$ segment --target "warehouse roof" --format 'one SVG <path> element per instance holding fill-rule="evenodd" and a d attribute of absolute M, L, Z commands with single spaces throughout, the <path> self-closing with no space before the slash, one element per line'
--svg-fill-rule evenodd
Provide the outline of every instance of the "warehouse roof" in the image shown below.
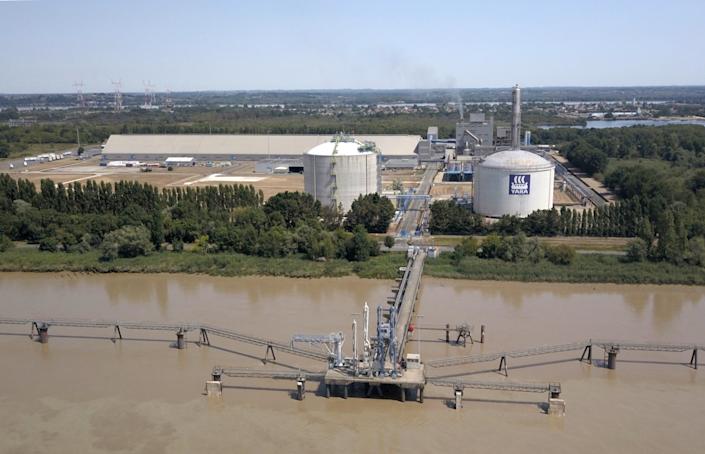
<path fill-rule="evenodd" d="M 111 135 L 103 151 L 103 155 L 132 154 L 154 154 L 170 156 L 186 155 L 191 156 L 216 154 L 231 155 L 270 155 L 275 156 L 300 155 L 320 144 L 328 142 L 332 139 L 333 135 L 176 135 Z M 357 135 L 353 137 L 362 142 L 374 142 L 383 156 L 407 156 L 415 154 L 416 146 L 422 137 L 415 135 Z"/>

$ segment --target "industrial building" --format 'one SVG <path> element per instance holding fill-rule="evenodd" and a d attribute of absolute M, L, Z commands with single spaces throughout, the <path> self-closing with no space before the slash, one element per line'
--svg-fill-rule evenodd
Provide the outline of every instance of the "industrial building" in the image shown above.
<path fill-rule="evenodd" d="M 542 157 L 529 151 L 519 149 L 521 114 L 520 87 L 514 86 L 513 93 L 511 139 L 511 149 L 491 154 L 475 166 L 473 181 L 473 207 L 475 212 L 490 217 L 499 217 L 506 215 L 525 217 L 536 210 L 553 208 L 554 165 Z"/>
<path fill-rule="evenodd" d="M 333 136 L 329 135 L 188 135 L 171 134 L 173 135 L 111 135 L 102 153 L 103 159 L 108 161 L 123 160 L 152 161 L 162 162 L 171 157 L 192 157 L 197 161 L 221 161 L 277 159 L 296 159 L 315 146 L 329 142 Z M 417 159 L 417 146 L 422 137 L 415 135 L 362 135 L 354 137 L 360 142 L 374 142 L 383 160 L 396 158 Z"/>
<path fill-rule="evenodd" d="M 485 119 L 485 113 L 471 113 L 468 120 L 461 119 L 456 125 L 456 153 L 459 155 L 473 152 L 476 147 L 492 147 L 494 144 L 494 118 Z"/>
<path fill-rule="evenodd" d="M 491 155 L 477 165 L 474 174 L 474 192 L 473 201 L 474 211 L 483 215 L 491 217 L 500 217 L 504 215 L 510 215 L 525 217 L 535 210 L 549 209 L 553 206 L 554 166 L 544 158 L 528 151 L 518 149 L 498 152 Z"/>
<path fill-rule="evenodd" d="M 330 140 L 314 147 L 304 154 L 304 183 L 305 191 L 314 196 L 323 206 L 341 206 L 344 213 L 350 210 L 353 201 L 362 195 L 378 192 L 381 185 L 380 162 L 379 154 L 372 143 L 365 143 L 345 136 L 338 136 Z"/>

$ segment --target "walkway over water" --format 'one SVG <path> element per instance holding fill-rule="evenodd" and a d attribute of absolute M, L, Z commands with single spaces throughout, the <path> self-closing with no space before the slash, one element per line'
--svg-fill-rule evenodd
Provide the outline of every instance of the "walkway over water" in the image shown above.
<path fill-rule="evenodd" d="M 177 336 L 177 347 L 182 349 L 185 345 L 185 333 L 192 331 L 199 333 L 199 342 L 211 345 L 208 337 L 212 335 L 254 345 L 267 347 L 267 352 L 276 350 L 298 356 L 320 361 L 328 361 L 328 355 L 323 353 L 294 347 L 290 344 L 270 339 L 248 335 L 232 330 L 206 324 L 190 323 L 162 323 L 142 321 L 102 320 L 68 319 L 52 318 L 1 318 L 0 325 L 31 325 L 30 336 L 36 331 L 40 342 L 48 342 L 48 327 L 104 328 L 113 328 L 114 338 L 122 338 L 122 330 L 128 329 L 133 330 L 168 331 L 175 332 Z"/>

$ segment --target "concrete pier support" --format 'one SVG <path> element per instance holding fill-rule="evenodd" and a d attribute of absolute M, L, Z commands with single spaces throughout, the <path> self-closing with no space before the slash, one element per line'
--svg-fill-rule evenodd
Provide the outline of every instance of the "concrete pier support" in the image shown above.
<path fill-rule="evenodd" d="M 297 400 L 301 401 L 304 400 L 305 396 L 305 385 L 306 379 L 302 377 L 298 379 L 296 383 L 297 387 Z"/>
<path fill-rule="evenodd" d="M 330 398 L 331 394 L 331 386 L 330 384 L 326 384 L 326 398 Z"/>
<path fill-rule="evenodd" d="M 484 343 L 485 339 L 485 325 L 481 325 L 480 342 L 480 343 Z"/>
<path fill-rule="evenodd" d="M 450 324 L 446 324 L 445 327 L 445 341 L 446 343 L 450 343 Z"/>
<path fill-rule="evenodd" d="M 455 388 L 454 391 L 455 405 L 455 409 L 459 411 L 462 407 L 463 389 L 461 388 Z"/>
<path fill-rule="evenodd" d="M 424 401 L 424 389 L 423 387 L 419 387 L 418 390 L 418 399 L 419 403 L 423 403 Z"/>
<path fill-rule="evenodd" d="M 40 343 L 44 344 L 48 343 L 49 337 L 48 332 L 49 326 L 45 324 L 43 324 L 37 327 L 37 328 L 39 340 Z"/>
<path fill-rule="evenodd" d="M 183 331 L 179 330 L 176 334 L 177 338 L 176 347 L 178 349 L 184 349 L 186 346 L 185 338 L 185 334 Z"/>
<path fill-rule="evenodd" d="M 556 398 L 548 398 L 548 407 L 547 414 L 557 416 L 565 416 L 565 400 Z"/>
<path fill-rule="evenodd" d="M 616 369 L 617 357 L 618 351 L 619 353 L 619 348 L 617 347 L 611 346 L 613 347 L 610 347 L 607 353 L 608 353 L 608 357 L 607 366 L 608 369 L 612 370 Z"/>
<path fill-rule="evenodd" d="M 206 395 L 210 397 L 222 397 L 222 381 L 208 380 L 205 386 Z"/>
<path fill-rule="evenodd" d="M 405 388 L 400 386 L 400 400 L 402 403 L 406 401 L 406 390 Z"/>
<path fill-rule="evenodd" d="M 346 399 L 348 398 L 348 386 L 350 385 L 344 384 L 342 385 L 343 389 L 343 398 Z"/>

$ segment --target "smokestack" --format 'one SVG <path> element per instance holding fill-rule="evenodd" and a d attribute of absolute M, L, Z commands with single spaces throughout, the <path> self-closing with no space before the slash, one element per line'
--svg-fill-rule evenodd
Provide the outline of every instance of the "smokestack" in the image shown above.
<path fill-rule="evenodd" d="M 518 84 L 513 87 L 512 94 L 512 120 L 511 141 L 511 145 L 512 149 L 519 149 L 520 137 L 521 111 L 521 92 Z"/>

